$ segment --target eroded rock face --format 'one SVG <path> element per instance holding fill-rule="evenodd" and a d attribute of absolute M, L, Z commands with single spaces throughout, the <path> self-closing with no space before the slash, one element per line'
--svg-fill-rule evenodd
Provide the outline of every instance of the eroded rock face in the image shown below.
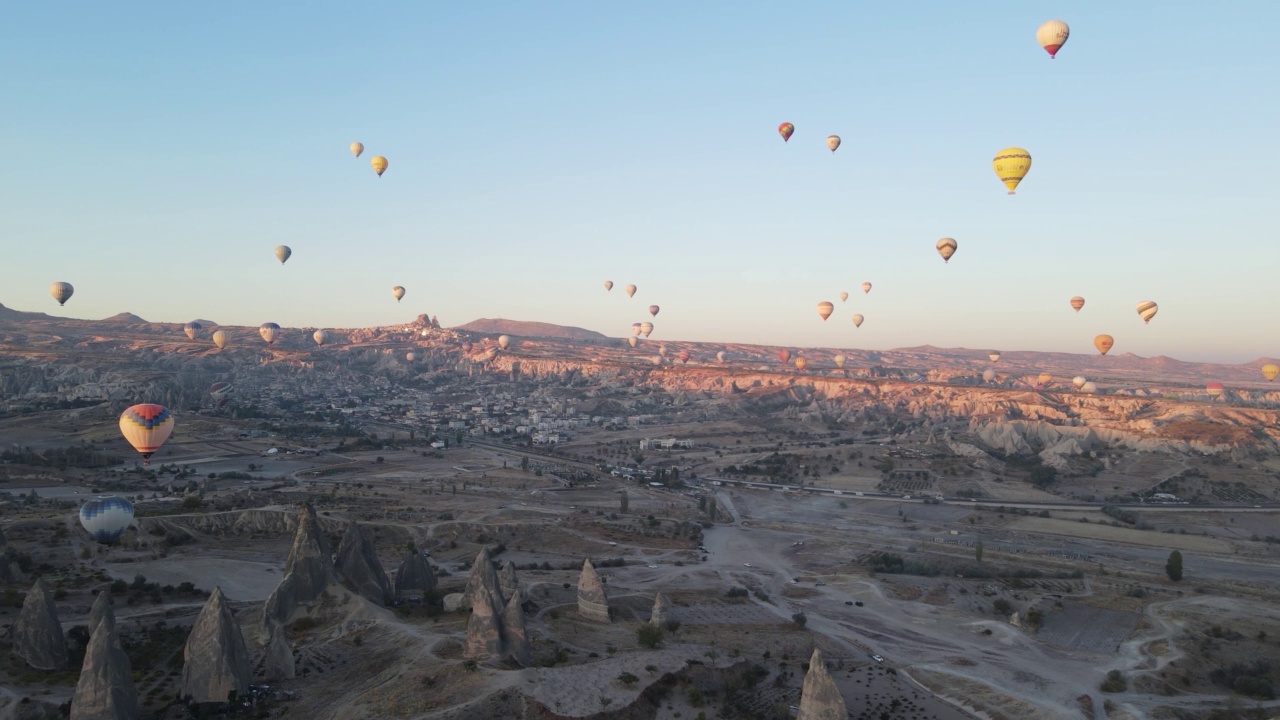
<path fill-rule="evenodd" d="M 20 614 L 13 631 L 13 652 L 23 659 L 30 667 L 40 670 L 63 670 L 68 664 L 68 651 L 53 599 L 42 579 L 38 579 L 26 597 Z"/>
<path fill-rule="evenodd" d="M 508 656 L 520 665 L 527 667 L 532 664 L 532 650 L 525 624 L 523 609 L 518 591 L 509 598 L 500 621 Z"/>
<path fill-rule="evenodd" d="M 515 567 L 511 560 L 507 560 L 503 564 L 498 574 L 499 585 L 505 598 L 518 597 L 523 602 L 523 593 L 521 584 L 517 577 Z"/>
<path fill-rule="evenodd" d="M 310 504 L 304 504 L 299 510 L 297 528 L 281 582 L 268 598 L 264 606 L 264 628 L 271 622 L 286 625 L 301 611 L 315 603 L 335 577 L 331 552 L 318 523 L 314 509 Z"/>
<path fill-rule="evenodd" d="M 651 613 L 650 624 L 661 628 L 667 621 L 671 605 L 670 601 L 664 593 L 658 592 L 655 597 L 653 608 Z"/>
<path fill-rule="evenodd" d="M 268 680 L 280 680 L 291 679 L 295 677 L 295 664 L 292 649 L 285 635 L 285 630 L 280 624 L 270 621 L 266 629 L 267 635 L 265 655 L 263 662 L 263 670 L 264 678 Z"/>
<path fill-rule="evenodd" d="M 847 720 L 848 714 L 844 699 L 826 667 L 825 662 L 820 650 L 815 648 L 811 657 L 809 668 L 804 679 L 797 720 Z"/>
<path fill-rule="evenodd" d="M 356 522 L 352 521 L 348 525 L 339 546 L 335 568 L 344 579 L 349 582 L 357 593 L 378 605 L 384 606 L 391 600 L 391 588 L 390 583 L 377 555 L 374 545 L 367 537 Z"/>
<path fill-rule="evenodd" d="M 234 691 L 238 697 L 247 693 L 251 678 L 250 656 L 241 630 L 224 595 L 216 586 L 190 631 L 184 651 L 184 667 L 179 688 L 179 697 L 188 698 L 197 703 L 226 702 L 230 691 Z"/>
<path fill-rule="evenodd" d="M 396 573 L 394 587 L 396 599 L 403 601 L 412 596 L 426 597 L 429 592 L 434 591 L 437 585 L 437 579 L 427 559 L 419 552 L 410 552 L 406 556 Z"/>
<path fill-rule="evenodd" d="M 580 615 L 588 619 L 606 623 L 610 622 L 608 602 L 603 586 L 589 558 L 584 561 L 578 585 L 578 606 Z"/>
<path fill-rule="evenodd" d="M 129 660 L 116 633 L 114 618 L 109 602 L 105 601 L 107 593 L 102 592 L 94 604 L 89 626 L 91 635 L 71 705 L 70 720 L 135 720 L 141 716 Z"/>
<path fill-rule="evenodd" d="M 481 587 L 487 590 L 495 600 L 497 608 L 505 606 L 505 598 L 502 593 L 500 583 L 493 567 L 491 557 L 487 548 L 482 548 L 475 560 L 465 589 L 463 593 L 463 605 L 474 608 Z"/>
<path fill-rule="evenodd" d="M 501 605 L 485 585 L 480 585 L 472 598 L 472 611 L 467 624 L 463 654 L 465 658 L 476 660 L 500 660 L 506 657 L 500 617 Z"/>

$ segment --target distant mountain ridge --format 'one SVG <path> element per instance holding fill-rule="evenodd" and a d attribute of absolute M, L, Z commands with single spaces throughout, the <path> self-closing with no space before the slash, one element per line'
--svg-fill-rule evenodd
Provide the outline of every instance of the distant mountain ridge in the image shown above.
<path fill-rule="evenodd" d="M 454 330 L 494 334 L 504 334 L 529 337 L 557 338 L 575 340 L 594 340 L 607 339 L 607 335 L 581 328 L 540 322 L 481 318 L 453 328 Z"/>

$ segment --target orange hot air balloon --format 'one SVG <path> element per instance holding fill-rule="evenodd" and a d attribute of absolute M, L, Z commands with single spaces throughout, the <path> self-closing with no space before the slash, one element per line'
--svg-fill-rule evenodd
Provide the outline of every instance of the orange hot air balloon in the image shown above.
<path fill-rule="evenodd" d="M 1114 338 L 1108 334 L 1099 334 L 1094 339 L 1095 348 L 1099 351 L 1101 355 L 1106 355 L 1113 346 L 1114 344 Z"/>
<path fill-rule="evenodd" d="M 1070 304 L 1073 309 L 1077 312 L 1079 312 L 1085 304 L 1085 299 L 1080 296 L 1073 296 L 1070 300 Z"/>
<path fill-rule="evenodd" d="M 803 357 L 799 357 L 795 359 L 794 364 L 798 371 L 803 371 L 807 365 L 807 360 Z"/>
<path fill-rule="evenodd" d="M 1224 387 L 1222 383 L 1216 382 L 1208 382 L 1206 385 L 1206 392 L 1212 397 L 1220 397 L 1224 391 Z"/>
<path fill-rule="evenodd" d="M 789 141 L 795 130 L 795 126 L 789 122 L 783 122 L 778 127 L 778 132 L 784 140 L 784 142 Z"/>
<path fill-rule="evenodd" d="M 824 321 L 828 319 L 832 314 L 834 310 L 834 306 L 832 302 L 824 301 L 817 304 L 817 312 Z"/>
<path fill-rule="evenodd" d="M 782 363 L 786 363 L 791 359 L 791 354 L 789 350 L 784 350 L 778 351 L 778 357 Z"/>
<path fill-rule="evenodd" d="M 1040 373 L 1037 379 L 1039 384 L 1043 386 L 1049 384 L 1052 379 L 1052 375 L 1045 373 Z"/>

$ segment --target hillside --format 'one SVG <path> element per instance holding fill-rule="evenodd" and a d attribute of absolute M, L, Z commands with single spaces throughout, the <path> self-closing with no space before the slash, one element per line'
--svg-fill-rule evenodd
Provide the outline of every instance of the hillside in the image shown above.
<path fill-rule="evenodd" d="M 454 330 L 491 334 L 503 334 L 527 337 L 559 338 L 574 340 L 591 340 L 608 339 L 605 335 L 581 328 L 557 325 L 549 323 L 500 319 L 486 319 L 482 318 L 454 328 Z"/>

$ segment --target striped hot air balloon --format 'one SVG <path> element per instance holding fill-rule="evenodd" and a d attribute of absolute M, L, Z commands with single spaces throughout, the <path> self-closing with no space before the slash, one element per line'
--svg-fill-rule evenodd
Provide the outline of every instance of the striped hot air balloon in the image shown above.
<path fill-rule="evenodd" d="M 224 330 L 219 329 L 212 334 L 211 338 L 215 345 L 220 349 L 224 349 L 229 341 L 229 334 Z"/>
<path fill-rule="evenodd" d="M 794 362 L 795 367 L 798 371 L 802 371 L 806 368 L 807 364 L 806 358 L 802 357 L 797 357 Z"/>
<path fill-rule="evenodd" d="M 231 393 L 233 389 L 233 385 L 228 382 L 217 382 L 210 386 L 208 391 L 211 396 L 218 399 L 224 398 Z"/>
<path fill-rule="evenodd" d="M 79 510 L 79 518 L 83 527 L 96 542 L 107 545 L 114 543 L 130 525 L 134 517 L 134 507 L 127 499 L 114 495 L 102 495 L 85 503 Z"/>
<path fill-rule="evenodd" d="M 957 242 L 953 238 L 945 237 L 938 240 L 936 244 L 936 249 L 939 254 L 944 260 L 944 262 L 949 262 L 949 259 L 954 255 L 958 248 Z"/>
<path fill-rule="evenodd" d="M 174 429 L 174 418 L 168 409 L 158 404 L 145 403 L 132 406 L 124 411 L 119 420 L 119 427 L 123 436 L 144 458 L 144 465 L 149 465 L 149 459 L 166 441 Z"/>
<path fill-rule="evenodd" d="M 281 333 L 281 329 L 279 325 L 273 322 L 267 322 L 260 326 L 259 331 L 260 336 L 270 345 L 274 343 Z"/>
<path fill-rule="evenodd" d="M 832 314 L 834 310 L 834 304 L 828 301 L 822 301 L 817 304 L 817 311 L 823 321 L 826 321 Z"/>
<path fill-rule="evenodd" d="M 1073 309 L 1077 312 L 1079 312 L 1085 304 L 1085 299 L 1080 296 L 1073 296 L 1070 300 L 1070 304 Z"/>
<path fill-rule="evenodd" d="M 1138 303 L 1136 310 L 1139 315 L 1143 320 L 1145 324 L 1149 324 L 1150 320 L 1158 313 L 1158 305 L 1153 301 L 1147 300 Z"/>
<path fill-rule="evenodd" d="M 683 350 L 678 353 L 677 357 L 682 363 L 686 363 L 690 360 L 691 356 L 690 352 L 686 350 Z"/>
<path fill-rule="evenodd" d="M 1208 382 L 1206 385 L 1206 393 L 1212 397 L 1221 397 L 1224 391 L 1224 387 L 1222 383 L 1216 382 Z"/>
<path fill-rule="evenodd" d="M 641 323 L 641 333 L 644 338 L 648 338 L 653 331 L 655 327 L 653 323 L 648 321 Z"/>
<path fill-rule="evenodd" d="M 185 324 L 183 328 L 185 335 L 191 340 L 195 340 L 198 333 L 202 328 L 202 325 L 198 322 L 192 321 Z"/>
<path fill-rule="evenodd" d="M 65 302 L 70 299 L 74 292 L 74 288 L 70 283 L 64 282 L 53 282 L 50 287 L 49 291 L 51 296 L 58 302 L 60 306 L 65 305 Z"/>
<path fill-rule="evenodd" d="M 778 132 L 786 143 L 790 138 L 793 135 L 795 128 L 793 124 L 789 122 L 783 122 L 778 127 Z"/>
<path fill-rule="evenodd" d="M 642 331 L 642 324 L 638 322 L 631 324 L 631 332 L 632 336 L 639 336 Z"/>

